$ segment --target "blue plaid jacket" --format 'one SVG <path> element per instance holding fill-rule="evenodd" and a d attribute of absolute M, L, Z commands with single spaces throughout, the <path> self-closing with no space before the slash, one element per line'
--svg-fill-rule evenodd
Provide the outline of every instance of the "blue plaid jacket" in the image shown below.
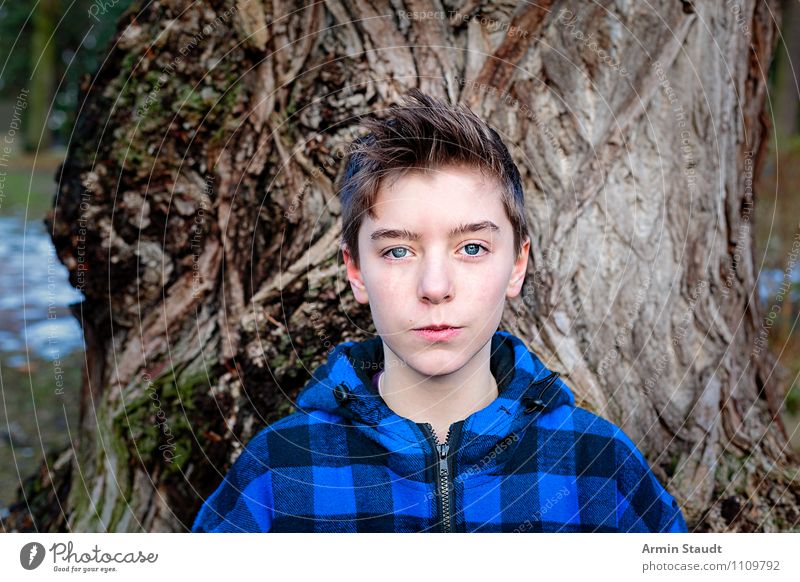
<path fill-rule="evenodd" d="M 379 395 L 371 379 L 384 365 L 381 337 L 339 344 L 314 374 L 297 398 L 297 411 L 269 425 L 250 440 L 223 480 L 202 506 L 193 526 L 193 532 L 687 532 L 680 506 L 659 482 L 636 446 L 617 426 L 576 405 L 570 389 L 533 354 L 517 336 L 498 330 L 492 338 L 490 368 L 498 383 L 499 396 L 486 407 L 451 425 L 446 442 L 439 446 L 428 423 L 416 423 L 393 412 Z"/>

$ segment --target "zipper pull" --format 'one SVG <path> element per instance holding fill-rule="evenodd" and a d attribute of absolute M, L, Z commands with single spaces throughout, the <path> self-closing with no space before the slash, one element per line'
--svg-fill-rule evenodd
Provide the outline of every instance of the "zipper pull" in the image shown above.
<path fill-rule="evenodd" d="M 438 445 L 439 455 L 439 466 L 440 472 L 447 472 L 447 455 L 449 450 L 449 446 L 446 442 Z"/>

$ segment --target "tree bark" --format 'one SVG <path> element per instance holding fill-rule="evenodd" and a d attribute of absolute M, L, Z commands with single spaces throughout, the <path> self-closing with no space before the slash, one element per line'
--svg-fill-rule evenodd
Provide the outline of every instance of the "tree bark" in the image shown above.
<path fill-rule="evenodd" d="M 344 146 L 356 135 L 357 117 L 393 104 L 410 86 L 471 107 L 503 135 L 523 174 L 533 245 L 524 293 L 509 304 L 501 327 L 518 335 L 572 386 L 578 403 L 620 425 L 645 454 L 656 474 L 681 503 L 692 531 L 771 531 L 797 528 L 800 493 L 797 465 L 778 414 L 784 389 L 773 380 L 774 361 L 762 346 L 769 329 L 757 306 L 753 249 L 753 180 L 764 156 L 766 75 L 777 36 L 776 3 L 742 0 L 738 11 L 715 0 L 631 4 L 624 14 L 614 4 L 551 0 L 534 3 L 354 3 L 332 0 L 303 7 L 275 1 L 137 4 L 123 16 L 115 43 L 100 71 L 85 84 L 79 117 L 48 224 L 60 257 L 87 299 L 74 310 L 85 329 L 87 360 L 75 448 L 60 455 L 58 467 L 29 484 L 24 498 L 41 500 L 32 512 L 17 507 L 5 525 L 47 531 L 184 531 L 248 440 L 264 425 L 290 412 L 293 398 L 335 344 L 373 332 L 369 311 L 352 299 L 338 251 L 340 209 L 335 186 Z"/>

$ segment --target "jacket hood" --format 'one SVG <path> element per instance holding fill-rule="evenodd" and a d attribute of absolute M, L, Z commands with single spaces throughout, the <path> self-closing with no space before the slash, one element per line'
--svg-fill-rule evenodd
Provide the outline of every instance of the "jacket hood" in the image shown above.
<path fill-rule="evenodd" d="M 368 340 L 342 342 L 330 353 L 327 362 L 317 368 L 297 399 L 297 409 L 306 413 L 323 412 L 374 427 L 384 426 L 401 418 L 388 407 L 373 385 L 371 377 L 384 367 L 383 343 L 380 336 Z M 483 409 L 470 415 L 478 427 L 484 421 L 495 430 L 497 416 L 508 417 L 509 421 L 522 415 L 538 411 L 545 414 L 563 405 L 574 406 L 574 396 L 556 372 L 549 370 L 526 346 L 521 339 L 506 331 L 496 331 L 491 340 L 490 369 L 498 384 L 498 397 Z M 409 440 L 416 437 L 407 434 Z"/>

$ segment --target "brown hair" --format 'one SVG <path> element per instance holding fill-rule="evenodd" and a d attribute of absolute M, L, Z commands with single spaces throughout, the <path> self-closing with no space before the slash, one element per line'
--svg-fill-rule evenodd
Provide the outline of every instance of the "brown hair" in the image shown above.
<path fill-rule="evenodd" d="M 513 228 L 515 249 L 518 256 L 528 231 L 525 215 L 525 204 L 519 171 L 498 133 L 467 107 L 460 105 L 452 107 L 423 93 L 415 88 L 407 92 L 405 105 L 390 107 L 387 118 L 366 117 L 360 122 L 369 132 L 352 143 L 345 162 L 345 170 L 339 186 L 342 208 L 342 243 L 346 244 L 355 263 L 359 266 L 358 233 L 366 213 L 375 218 L 373 208 L 379 189 L 387 179 L 395 180 L 410 171 L 436 170 L 450 164 L 467 164 L 496 179 L 502 187 L 502 201 Z"/>

